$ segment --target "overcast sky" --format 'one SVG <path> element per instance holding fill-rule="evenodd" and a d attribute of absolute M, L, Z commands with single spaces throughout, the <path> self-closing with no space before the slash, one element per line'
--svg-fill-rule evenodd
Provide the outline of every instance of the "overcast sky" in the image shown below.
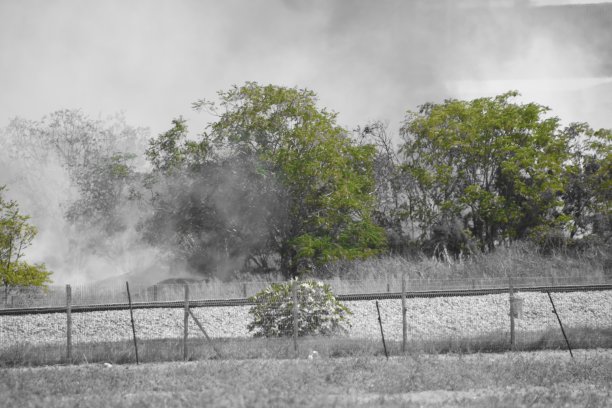
<path fill-rule="evenodd" d="M 92 117 L 105 116 L 124 111 L 130 125 L 150 127 L 154 135 L 167 129 L 173 116 L 186 115 L 195 131 L 202 127 L 205 121 L 190 111 L 191 103 L 200 98 L 214 98 L 215 92 L 246 81 L 312 88 L 319 95 L 321 104 L 340 113 L 339 122 L 349 128 L 376 119 L 389 120 L 391 131 L 396 131 L 404 112 L 426 101 L 438 101 L 450 97 L 476 97 L 518 88 L 526 98 L 551 106 L 563 120 L 586 120 L 596 126 L 612 127 L 611 79 L 590 77 L 599 62 L 596 55 L 586 55 L 579 44 L 568 47 L 564 41 L 525 26 L 518 46 L 514 41 L 515 31 L 507 31 L 521 22 L 507 21 L 500 15 L 501 32 L 481 29 L 478 25 L 462 31 L 464 37 L 448 38 L 454 34 L 445 31 L 444 9 L 425 19 L 416 16 L 410 1 L 320 0 L 141 1 L 93 0 L 0 0 L 0 127 L 16 116 L 35 119 L 60 108 L 80 108 Z M 579 80 L 566 80 L 569 71 L 585 77 Z M 532 4 L 551 4 L 555 1 L 533 0 Z"/>

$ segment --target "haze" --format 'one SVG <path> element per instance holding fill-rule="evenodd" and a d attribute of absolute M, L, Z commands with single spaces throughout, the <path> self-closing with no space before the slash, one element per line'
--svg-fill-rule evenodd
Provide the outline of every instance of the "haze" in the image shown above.
<path fill-rule="evenodd" d="M 447 98 L 476 98 L 518 89 L 524 101 L 534 101 L 550 107 L 563 122 L 584 121 L 595 127 L 612 128 L 612 1 L 495 0 L 335 0 L 230 0 L 226 1 L 114 0 L 28 0 L 18 1 L 0 0 L 0 132 L 15 116 L 35 121 L 59 109 L 80 109 L 85 116 L 104 119 L 121 111 L 131 134 L 139 135 L 141 142 L 170 128 L 172 118 L 185 116 L 193 133 L 200 131 L 209 119 L 191 111 L 191 103 L 202 98 L 214 99 L 216 92 L 247 81 L 313 89 L 319 96 L 321 105 L 339 113 L 338 122 L 349 130 L 377 119 L 389 123 L 389 133 L 396 136 L 405 112 L 427 102 L 439 102 Z M 88 257 L 80 269 L 65 267 L 72 251 L 65 232 L 64 210 L 74 186 L 58 162 L 27 164 L 0 161 L 0 185 L 8 184 L 10 195 L 42 230 L 28 256 L 51 266 L 56 283 L 84 281 L 130 271 L 156 260 L 152 248 L 125 249 L 136 240 L 131 229 L 114 243 L 122 251 L 112 254 L 112 260 Z"/>
<path fill-rule="evenodd" d="M 153 135 L 168 129 L 171 119 L 181 114 L 193 120 L 190 104 L 198 98 L 214 96 L 215 92 L 246 80 L 311 88 L 320 95 L 321 104 L 340 113 L 340 123 L 349 128 L 377 119 L 389 121 L 391 130 L 396 130 L 405 111 L 425 102 L 451 97 L 473 97 L 517 89 L 527 98 L 548 105 L 566 121 L 587 121 L 596 127 L 612 127 L 608 114 L 612 105 L 610 79 L 601 73 L 599 56 L 580 41 L 569 42 L 546 27 L 530 27 L 507 11 L 517 7 L 604 2 L 598 1 L 513 1 L 363 1 L 239 0 L 221 1 L 151 1 L 26 0 L 0 2 L 0 122 L 3 126 L 14 116 L 36 119 L 60 108 L 78 108 L 95 117 L 124 111 L 130 124 L 150 127 Z M 479 6 L 489 7 L 500 6 L 493 25 L 470 21 L 448 21 L 448 10 Z M 557 82 L 541 82 L 552 72 Z M 450 41 L 447 26 L 454 26 Z"/>

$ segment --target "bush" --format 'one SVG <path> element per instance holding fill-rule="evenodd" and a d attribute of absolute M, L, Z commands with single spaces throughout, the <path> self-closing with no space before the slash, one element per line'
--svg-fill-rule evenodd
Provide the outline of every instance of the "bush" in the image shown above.
<path fill-rule="evenodd" d="M 277 337 L 293 335 L 293 321 L 292 312 L 293 308 L 292 285 L 297 283 L 298 313 L 298 336 L 315 335 L 328 335 L 347 332 L 344 325 L 351 326 L 346 317 L 351 314 L 348 308 L 336 300 L 329 285 L 312 280 L 304 281 L 292 280 L 284 283 L 274 283 L 249 299 L 256 303 L 249 311 L 253 318 L 247 327 L 250 332 L 254 332 L 254 337 Z"/>

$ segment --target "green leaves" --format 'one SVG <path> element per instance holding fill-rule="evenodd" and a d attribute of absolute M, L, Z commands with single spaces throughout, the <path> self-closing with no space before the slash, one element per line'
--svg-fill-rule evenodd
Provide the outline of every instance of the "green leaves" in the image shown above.
<path fill-rule="evenodd" d="M 317 107 L 315 94 L 311 91 L 270 85 L 262 87 L 254 82 L 219 93 L 223 110 L 218 120 L 210 125 L 210 137 L 219 146 L 224 146 L 233 154 L 251 155 L 266 164 L 278 182 L 279 198 L 286 201 L 286 216 L 269 218 L 270 231 L 281 255 L 282 272 L 291 277 L 306 270 L 299 270 L 299 265 L 318 264 L 345 257 L 364 257 L 378 252 L 385 246 L 384 231 L 369 221 L 374 202 L 372 196 L 374 185 L 372 166 L 375 150 L 372 146 L 356 146 L 347 136 L 345 130 L 335 124 L 335 115 Z"/>
<path fill-rule="evenodd" d="M 0 185 L 0 279 L 5 289 L 5 294 L 9 287 L 22 286 L 44 286 L 50 282 L 50 278 L 51 272 L 47 271 L 43 264 L 37 264 L 31 265 L 22 260 L 24 250 L 31 245 L 31 243 L 37 233 L 37 228 L 28 223 L 29 217 L 19 213 L 19 209 L 18 204 L 14 201 L 7 201 L 3 198 L 2 193 L 6 188 Z"/>
<path fill-rule="evenodd" d="M 5 285 L 10 287 L 21 286 L 34 286 L 45 287 L 52 282 L 50 278 L 53 273 L 47 270 L 45 265 L 41 263 L 37 264 L 31 264 L 21 261 L 19 263 L 13 264 L 9 270 L 4 273 L 2 278 Z"/>
<path fill-rule="evenodd" d="M 355 144 L 335 121 L 336 115 L 318 107 L 314 91 L 248 82 L 218 93 L 218 103 L 202 100 L 193 103 L 196 110 L 206 110 L 217 118 L 198 136 L 189 139 L 184 119 L 175 120 L 170 130 L 151 141 L 147 156 L 155 168 L 155 172 L 187 185 L 189 202 L 178 215 L 173 208 L 171 225 L 182 227 L 178 236 L 187 235 L 191 246 L 201 253 L 218 251 L 199 237 L 208 237 L 207 242 L 236 242 L 223 234 L 225 230 L 243 230 L 237 240 L 258 243 L 246 245 L 246 259 L 281 258 L 278 267 L 285 276 L 290 277 L 309 272 L 313 267 L 336 259 L 366 257 L 380 252 L 385 246 L 384 231 L 371 221 L 374 199 L 373 161 L 376 153 L 374 146 Z M 236 189 L 243 191 L 242 199 L 252 204 L 239 214 L 232 214 L 236 204 L 224 204 L 229 210 L 217 208 L 222 201 L 214 196 L 219 192 Z M 174 208 L 172 201 L 183 200 L 183 193 L 169 200 L 156 196 L 156 207 Z M 204 220 L 214 218 L 217 228 L 208 228 L 199 220 L 186 220 L 186 216 L 194 211 Z M 255 220 L 266 227 L 262 237 L 260 228 L 247 228 Z M 219 183 L 214 183 L 220 170 L 227 173 Z M 232 225 L 226 225 L 225 217 L 233 220 Z M 161 210 L 157 215 L 168 218 Z"/>
<path fill-rule="evenodd" d="M 496 239 L 525 236 L 529 228 L 545 222 L 551 210 L 560 204 L 557 197 L 563 190 L 563 164 L 568 157 L 567 140 L 558 130 L 558 118 L 543 118 L 548 109 L 536 104 L 517 104 L 510 101 L 519 93 L 510 92 L 493 98 L 481 98 L 470 101 L 448 100 L 441 104 L 427 104 L 417 113 L 409 112 L 401 132 L 405 142 L 401 149 L 406 161 L 405 170 L 416 180 L 420 199 L 416 199 L 416 217 L 420 219 L 422 228 L 426 231 L 439 220 L 446 218 L 463 218 L 466 226 L 483 246 L 493 247 Z"/>

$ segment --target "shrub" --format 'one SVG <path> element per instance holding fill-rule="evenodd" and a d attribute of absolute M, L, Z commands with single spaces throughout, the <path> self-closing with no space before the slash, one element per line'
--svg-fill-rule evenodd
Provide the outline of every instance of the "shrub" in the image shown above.
<path fill-rule="evenodd" d="M 298 336 L 315 335 L 328 335 L 347 332 L 345 325 L 351 326 L 346 317 L 351 314 L 348 308 L 336 300 L 329 285 L 314 280 L 302 281 L 292 280 L 284 283 L 274 283 L 249 299 L 255 303 L 249 312 L 253 319 L 247 327 L 250 332 L 254 332 L 254 337 L 272 337 L 291 336 L 293 332 L 293 319 L 292 312 L 293 308 L 292 285 L 297 284 L 298 314 Z"/>

